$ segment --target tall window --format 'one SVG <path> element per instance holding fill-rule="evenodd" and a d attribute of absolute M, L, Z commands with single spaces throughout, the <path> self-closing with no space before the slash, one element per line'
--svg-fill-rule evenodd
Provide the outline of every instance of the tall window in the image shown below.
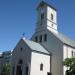
<path fill-rule="evenodd" d="M 72 57 L 74 57 L 75 55 L 75 51 L 72 51 Z"/>
<path fill-rule="evenodd" d="M 73 56 L 73 50 L 72 52 L 72 58 Z"/>
<path fill-rule="evenodd" d="M 51 14 L 51 20 L 53 20 L 53 14 Z"/>
<path fill-rule="evenodd" d="M 41 13 L 41 20 L 44 19 L 44 13 Z"/>
<path fill-rule="evenodd" d="M 23 62 L 21 58 L 19 61 L 19 64 L 23 64 Z"/>
<path fill-rule="evenodd" d="M 43 64 L 41 62 L 40 67 L 40 71 L 43 71 Z"/>
<path fill-rule="evenodd" d="M 21 47 L 20 49 L 22 52 L 23 48 L 23 47 Z"/>
<path fill-rule="evenodd" d="M 47 34 L 45 34 L 44 37 L 44 41 L 47 41 Z"/>
<path fill-rule="evenodd" d="M 42 35 L 40 35 L 39 40 L 39 42 L 42 42 Z"/>
<path fill-rule="evenodd" d="M 38 42 L 38 37 L 36 35 L 35 40 L 35 42 Z"/>
<path fill-rule="evenodd" d="M 49 72 L 47 72 L 47 75 L 53 75 Z"/>
<path fill-rule="evenodd" d="M 25 69 L 25 75 L 28 75 L 28 65 Z"/>

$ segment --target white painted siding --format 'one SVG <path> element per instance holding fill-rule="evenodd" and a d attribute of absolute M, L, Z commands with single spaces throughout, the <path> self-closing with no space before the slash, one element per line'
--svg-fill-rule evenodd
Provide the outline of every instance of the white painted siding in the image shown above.
<path fill-rule="evenodd" d="M 51 15 L 52 13 L 54 17 L 53 18 L 53 22 L 57 24 L 57 12 L 53 9 L 51 7 L 47 6 L 47 19 L 51 20 Z"/>
<path fill-rule="evenodd" d="M 63 61 L 67 58 L 71 58 L 72 56 L 72 51 L 75 51 L 75 49 L 69 46 L 65 45 L 63 47 Z M 63 70 L 64 75 L 65 75 L 65 71 L 67 70 L 67 66 L 66 68 L 64 65 Z"/>
<path fill-rule="evenodd" d="M 50 56 L 48 55 L 41 54 L 32 52 L 31 63 L 31 71 L 30 75 L 47 75 L 47 72 L 50 72 Z M 40 71 L 40 64 L 43 63 L 43 71 Z"/>
<path fill-rule="evenodd" d="M 57 12 L 55 10 L 48 6 L 47 9 L 47 29 L 57 33 Z M 53 14 L 53 20 L 51 20 L 51 14 Z"/>
<path fill-rule="evenodd" d="M 47 41 L 42 41 L 41 45 L 42 44 L 46 49 L 47 47 L 47 50 L 51 53 L 52 53 L 51 67 L 51 71 L 52 75 L 63 75 L 63 65 L 62 67 L 63 61 L 63 46 L 62 42 L 55 37 L 50 31 L 46 30 L 39 32 L 34 34 L 32 38 L 32 40 L 35 40 L 35 36 L 39 36 L 38 37 L 41 35 L 47 34 Z M 43 35 L 43 37 L 44 37 L 44 36 Z"/>
<path fill-rule="evenodd" d="M 22 40 L 21 39 L 15 48 L 12 54 L 12 63 L 11 64 L 12 64 L 12 67 L 15 67 L 15 69 L 14 69 L 14 75 L 16 75 L 16 69 L 17 69 L 17 65 L 19 65 L 19 61 L 21 59 L 23 60 L 23 64 L 22 65 L 24 66 L 22 68 L 23 68 L 22 75 L 25 75 L 25 69 L 27 65 L 29 67 L 31 62 L 31 51 L 30 48 L 27 46 L 27 44 L 25 44 L 25 42 Z M 21 46 L 24 49 L 21 51 Z M 11 72 L 12 73 L 12 72 Z M 12 74 L 11 75 L 12 75 Z"/>

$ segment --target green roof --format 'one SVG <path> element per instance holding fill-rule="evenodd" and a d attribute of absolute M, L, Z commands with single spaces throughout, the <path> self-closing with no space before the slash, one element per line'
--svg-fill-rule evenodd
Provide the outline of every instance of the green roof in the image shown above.
<path fill-rule="evenodd" d="M 29 40 L 25 38 L 22 38 L 29 47 L 29 49 L 30 47 L 32 51 L 42 52 L 43 53 L 50 54 L 42 45 L 33 41 Z"/>

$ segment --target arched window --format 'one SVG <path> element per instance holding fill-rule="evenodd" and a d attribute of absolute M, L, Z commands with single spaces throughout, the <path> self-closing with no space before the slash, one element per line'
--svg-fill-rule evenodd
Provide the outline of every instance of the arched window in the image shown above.
<path fill-rule="evenodd" d="M 28 75 L 28 66 L 26 66 L 25 71 L 25 75 Z"/>
<path fill-rule="evenodd" d="M 45 34 L 44 37 L 44 41 L 47 41 L 47 34 Z"/>
<path fill-rule="evenodd" d="M 21 58 L 19 61 L 19 64 L 23 64 L 23 62 Z"/>
<path fill-rule="evenodd" d="M 36 35 L 35 40 L 35 42 L 38 42 L 38 37 Z"/>
<path fill-rule="evenodd" d="M 53 14 L 51 14 L 51 20 L 53 20 Z"/>
<path fill-rule="evenodd" d="M 41 13 L 41 20 L 44 19 L 44 13 Z"/>
<path fill-rule="evenodd" d="M 42 42 L 42 35 L 40 35 L 39 40 L 39 42 Z"/>
<path fill-rule="evenodd" d="M 22 52 L 23 48 L 23 47 L 21 47 L 20 49 Z"/>
<path fill-rule="evenodd" d="M 41 62 L 40 67 L 40 71 L 43 71 L 43 64 Z"/>

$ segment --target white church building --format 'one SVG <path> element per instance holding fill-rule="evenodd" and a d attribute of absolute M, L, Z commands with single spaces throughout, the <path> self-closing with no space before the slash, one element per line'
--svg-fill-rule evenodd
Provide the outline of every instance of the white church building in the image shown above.
<path fill-rule="evenodd" d="M 35 32 L 30 40 L 29 40 L 24 37 L 22 37 L 14 49 L 12 55 L 12 60 L 11 62 L 12 66 L 11 75 L 65 75 L 65 72 L 67 69 L 68 68 L 63 66 L 63 62 L 65 58 L 70 58 L 74 56 L 75 56 L 75 41 L 71 39 L 65 35 L 59 32 L 57 26 L 58 28 L 57 17 L 57 9 L 51 5 L 50 5 L 43 1 L 41 1 L 37 8 L 37 22 Z"/>

